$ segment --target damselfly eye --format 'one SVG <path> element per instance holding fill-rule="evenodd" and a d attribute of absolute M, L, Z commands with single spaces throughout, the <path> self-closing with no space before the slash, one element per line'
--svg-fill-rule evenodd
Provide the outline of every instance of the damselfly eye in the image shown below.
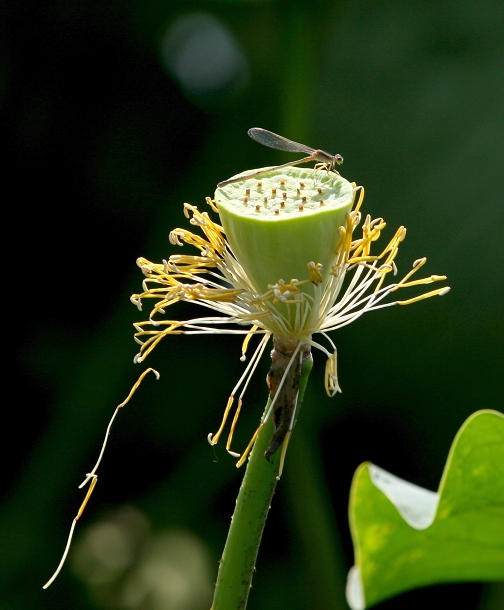
<path fill-rule="evenodd" d="M 342 156 L 338 154 L 336 155 L 335 156 L 336 162 L 339 166 L 340 165 L 342 164 L 344 160 Z"/>

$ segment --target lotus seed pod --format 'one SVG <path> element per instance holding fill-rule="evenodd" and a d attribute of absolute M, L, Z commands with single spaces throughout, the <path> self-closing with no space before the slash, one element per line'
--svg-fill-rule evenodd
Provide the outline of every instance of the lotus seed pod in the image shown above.
<path fill-rule="evenodd" d="M 336 256 L 336 251 L 341 241 L 340 226 L 346 226 L 346 216 L 351 210 L 355 186 L 334 172 L 294 167 L 275 170 L 256 178 L 245 178 L 241 181 L 228 184 L 216 190 L 215 199 L 231 250 L 259 294 L 265 293 L 269 286 L 283 279 L 287 284 L 293 279 L 302 281 L 310 279 L 307 263 L 321 264 L 322 284 L 326 283 Z M 308 294 L 313 295 L 312 285 L 308 283 L 300 288 Z M 252 171 L 262 171 L 267 168 Z"/>

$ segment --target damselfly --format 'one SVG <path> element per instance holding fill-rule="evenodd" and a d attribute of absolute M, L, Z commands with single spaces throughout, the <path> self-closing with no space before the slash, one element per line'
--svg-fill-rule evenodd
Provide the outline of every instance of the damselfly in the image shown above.
<path fill-rule="evenodd" d="M 248 135 L 257 142 L 265 146 L 275 149 L 290 152 L 300 152 L 310 155 L 302 159 L 287 163 L 271 168 L 250 174 L 244 175 L 218 183 L 218 187 L 250 178 L 258 177 L 267 173 L 274 169 L 278 169 L 283 167 L 292 166 L 311 161 L 318 161 L 315 167 L 334 171 L 335 166 L 343 163 L 343 158 L 340 154 L 332 155 L 320 149 L 315 149 L 303 144 L 295 142 L 284 137 L 262 128 L 252 128 L 248 130 Z"/>

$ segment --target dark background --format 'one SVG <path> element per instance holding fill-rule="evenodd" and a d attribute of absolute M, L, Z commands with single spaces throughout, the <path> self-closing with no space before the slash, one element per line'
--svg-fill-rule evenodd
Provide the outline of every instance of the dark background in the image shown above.
<path fill-rule="evenodd" d="M 469 414 L 481 408 L 502 409 L 503 366 L 504 76 L 504 5 L 501 0 L 289 2 L 38 1 L 20 0 L 3 5 L 2 122 L 5 176 L 4 281 L 8 311 L 4 320 L 5 352 L 13 367 L 4 384 L 1 543 L 2 610 L 53 609 L 201 610 L 207 607 L 242 473 L 219 444 L 213 452 L 205 437 L 218 426 L 227 397 L 241 373 L 240 341 L 232 337 L 174 337 L 165 340 L 148 360 L 162 373 L 159 383 L 149 377 L 116 421 L 94 495 L 77 528 L 74 547 L 60 577 L 47 592 L 40 589 L 59 562 L 69 527 L 84 494 L 76 488 L 96 459 L 109 418 L 142 369 L 133 365 L 132 322 L 145 318 L 129 303 L 129 295 L 140 290 L 142 276 L 134 262 L 139 255 L 157 261 L 174 253 L 167 232 L 188 223 L 181 212 L 184 200 L 205 208 L 204 196 L 213 194 L 215 184 L 236 172 L 288 159 L 247 139 L 247 128 L 258 125 L 345 157 L 342 175 L 367 187 L 365 211 L 388 220 L 388 238 L 401 223 L 410 230 L 396 262 L 403 273 L 421 255 L 429 258 L 427 273 L 447 274 L 452 290 L 446 297 L 373 313 L 332 336 L 338 345 L 342 394 L 330 400 L 323 391 L 324 356 L 315 353 L 315 366 L 265 534 L 249 609 L 344 609 L 343 584 L 353 560 L 346 515 L 351 474 L 367 459 L 414 483 L 436 490 L 453 436 Z M 388 610 L 414 605 L 485 610 L 504 608 L 504 591 L 500 585 L 458 584 L 413 591 L 379 606 Z M 244 446 L 257 424 L 265 399 L 266 358 L 250 386 L 235 443 Z M 168 314 L 173 318 L 197 315 L 197 309 L 183 306 Z"/>

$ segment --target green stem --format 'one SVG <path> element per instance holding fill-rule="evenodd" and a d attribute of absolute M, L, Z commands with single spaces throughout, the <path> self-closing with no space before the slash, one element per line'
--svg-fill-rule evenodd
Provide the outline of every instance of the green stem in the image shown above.
<path fill-rule="evenodd" d="M 227 539 L 220 564 L 213 602 L 211 610 L 245 610 L 252 581 L 257 556 L 266 520 L 278 479 L 281 448 L 267 461 L 263 455 L 268 448 L 273 432 L 273 418 L 270 418 L 259 434 L 252 451 L 238 496 Z M 299 412 L 308 378 L 313 362 L 311 356 L 302 363 L 297 410 Z M 271 399 L 269 399 L 266 408 L 270 405 Z"/>
<path fill-rule="evenodd" d="M 299 595 L 303 605 L 311 610 L 331 610 L 347 608 L 345 596 L 346 567 L 336 521 L 332 509 L 316 437 L 308 422 L 304 422 L 291 445 L 290 467 L 287 472 L 286 489 L 288 501 L 294 521 L 294 527 L 301 547 L 297 553 L 299 577 Z"/>

